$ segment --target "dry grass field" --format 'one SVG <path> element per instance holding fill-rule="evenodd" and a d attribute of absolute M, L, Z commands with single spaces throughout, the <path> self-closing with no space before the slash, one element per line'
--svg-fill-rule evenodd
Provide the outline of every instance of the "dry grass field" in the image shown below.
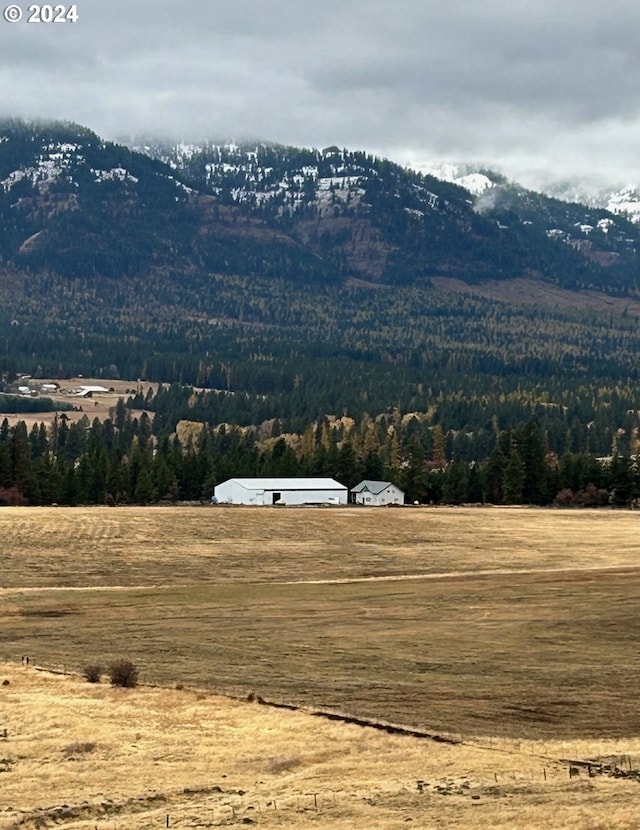
<path fill-rule="evenodd" d="M 533 828 L 537 830 L 632 830 L 638 827 L 638 782 L 584 774 L 570 778 L 567 765 L 556 761 L 570 750 L 585 755 L 616 754 L 622 764 L 640 760 L 639 740 L 564 743 L 560 741 L 521 742 L 517 749 L 497 742 L 492 746 L 446 745 L 325 720 L 302 712 L 282 711 L 196 691 L 140 687 L 130 690 L 87 684 L 77 678 L 56 676 L 12 664 L 0 664 L 0 677 L 11 685 L 0 686 L 7 739 L 0 743 L 2 756 L 0 826 L 4 830 L 64 827 L 76 830 L 166 828 L 174 828 L 254 826 L 265 828 L 297 828 L 309 825 L 326 830 L 393 830 L 404 827 L 470 830 L 479 824 L 498 830 Z"/>
<path fill-rule="evenodd" d="M 507 509 L 267 509 L 207 508 L 7 508 L 0 511 L 2 630 L 0 675 L 4 740 L 0 754 L 0 827 L 165 827 L 224 826 L 253 823 L 263 827 L 382 828 L 470 828 L 480 821 L 494 828 L 639 828 L 638 782 L 601 776 L 569 778 L 566 759 L 616 758 L 626 768 L 640 765 L 638 586 L 638 519 L 632 512 Z M 77 672 L 88 662 L 107 664 L 116 657 L 131 657 L 141 668 L 144 686 L 128 691 L 38 670 L 37 666 Z M 447 744 L 316 717 L 322 709 L 413 727 L 463 741 Z M 251 691 L 268 701 L 299 705 L 297 712 L 245 701 Z"/>

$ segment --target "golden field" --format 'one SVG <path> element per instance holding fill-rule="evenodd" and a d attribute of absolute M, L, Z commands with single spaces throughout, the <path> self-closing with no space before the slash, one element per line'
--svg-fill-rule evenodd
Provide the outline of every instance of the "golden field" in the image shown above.
<path fill-rule="evenodd" d="M 638 519 L 633 512 L 536 510 L 515 508 L 361 509 L 200 508 L 7 508 L 0 511 L 2 658 L 0 669 L 3 721 L 0 827 L 128 827 L 203 826 L 254 824 L 265 827 L 390 828 L 403 826 L 469 828 L 481 821 L 495 828 L 634 828 L 640 826 L 638 782 L 583 774 L 569 779 L 567 759 L 611 759 L 637 770 L 640 761 L 638 593 Z M 141 667 L 143 685 L 131 691 L 83 682 L 79 672 L 86 663 L 107 664 L 116 657 L 130 657 Z M 408 726 L 461 741 L 452 745 L 318 717 L 319 709 Z M 250 691 L 271 702 L 298 705 L 296 712 L 247 702 Z M 35 667 L 72 672 L 59 676 Z"/>

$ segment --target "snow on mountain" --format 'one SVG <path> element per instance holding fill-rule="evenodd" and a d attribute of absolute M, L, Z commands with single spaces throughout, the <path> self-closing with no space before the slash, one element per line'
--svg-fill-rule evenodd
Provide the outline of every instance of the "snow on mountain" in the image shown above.
<path fill-rule="evenodd" d="M 372 171 L 366 166 L 360 165 L 351 154 L 333 147 L 322 150 L 301 150 L 298 161 L 291 161 L 289 156 L 291 149 L 265 144 L 261 145 L 205 142 L 200 145 L 188 144 L 148 146 L 132 145 L 132 149 L 157 158 L 176 170 L 188 171 L 194 160 L 198 160 L 196 177 L 201 179 L 210 191 L 222 197 L 226 192 L 235 203 L 258 207 L 273 202 L 277 216 L 293 215 L 304 205 L 317 207 L 320 217 L 332 215 L 341 210 L 358 207 L 365 192 L 364 185 Z"/>
<path fill-rule="evenodd" d="M 591 186 L 585 182 L 573 181 L 558 182 L 554 181 L 547 181 L 531 188 L 538 192 L 566 202 L 585 204 L 590 207 L 605 209 L 614 214 L 622 216 L 640 225 L 640 185 L 629 184 L 622 188 Z M 414 168 L 420 172 L 463 187 L 478 199 L 484 196 L 482 200 L 476 201 L 476 209 L 480 209 L 487 201 L 488 192 L 502 182 L 502 174 L 496 172 L 493 179 L 484 173 L 480 165 L 453 163 L 419 164 Z"/>
<path fill-rule="evenodd" d="M 34 164 L 26 168 L 18 169 L 12 172 L 0 182 L 5 192 L 11 191 L 12 187 L 25 178 L 30 179 L 33 184 L 47 185 L 56 181 L 66 172 L 70 170 L 82 157 L 78 152 L 81 145 L 63 142 L 64 143 L 51 143 L 42 147 L 41 151 L 37 156 Z"/>
<path fill-rule="evenodd" d="M 454 183 L 456 183 L 468 190 L 474 195 L 479 195 L 496 185 L 486 175 L 479 173 L 473 173 L 461 177 Z"/>
<path fill-rule="evenodd" d="M 613 213 L 626 215 L 635 223 L 640 224 L 640 187 L 636 187 L 629 185 L 621 190 L 610 194 L 606 206 L 607 210 Z"/>
<path fill-rule="evenodd" d="M 103 169 L 91 168 L 91 172 L 94 174 L 96 182 L 112 180 L 138 182 L 138 178 L 130 174 L 128 171 L 121 167 L 118 167 L 107 170 Z"/>
<path fill-rule="evenodd" d="M 539 192 L 564 201 L 583 204 L 593 208 L 605 209 L 614 214 L 622 216 L 637 224 L 640 224 L 640 185 L 628 184 L 623 187 L 608 186 L 600 184 L 594 185 L 574 180 L 562 182 L 545 182 L 538 187 Z"/>
<path fill-rule="evenodd" d="M 39 142 L 29 141 L 32 155 L 29 163 L 8 172 L 6 167 L 0 185 L 5 193 L 9 193 L 21 182 L 26 181 L 42 193 L 60 183 L 65 187 L 78 188 L 89 172 L 94 183 L 116 182 L 128 184 L 137 184 L 141 179 L 124 165 L 132 162 L 125 153 L 120 164 L 117 159 L 118 152 L 115 146 L 92 137 L 85 141 L 76 142 L 51 140 L 46 136 Z M 194 193 L 192 189 L 172 176 L 160 173 L 154 174 L 172 181 L 177 190 L 188 193 Z M 188 148 L 182 147 L 183 154 L 188 157 Z M 133 159 L 132 167 L 136 168 L 136 163 Z"/>
<path fill-rule="evenodd" d="M 447 163 L 417 166 L 418 172 L 455 184 L 464 188 L 475 196 L 479 196 L 497 184 L 491 178 L 472 165 Z"/>

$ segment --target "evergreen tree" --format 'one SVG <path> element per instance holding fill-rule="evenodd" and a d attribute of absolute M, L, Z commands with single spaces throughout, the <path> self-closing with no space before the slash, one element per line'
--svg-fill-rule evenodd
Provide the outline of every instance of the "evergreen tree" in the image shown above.
<path fill-rule="evenodd" d="M 11 460 L 10 437 L 10 433 L 8 419 L 5 417 L 0 428 L 0 487 L 5 488 L 9 487 L 14 483 L 13 470 L 13 465 Z"/>
<path fill-rule="evenodd" d="M 415 436 L 410 445 L 408 462 L 402 471 L 401 481 L 403 490 L 409 502 L 423 502 L 427 494 L 427 478 L 424 451 L 420 442 Z"/>
<path fill-rule="evenodd" d="M 504 502 L 508 504 L 518 504 L 522 503 L 522 495 L 525 478 L 525 467 L 514 441 L 513 440 L 505 463 L 502 486 Z"/>
<path fill-rule="evenodd" d="M 351 440 L 348 439 L 343 441 L 342 445 L 338 453 L 336 469 L 334 475 L 339 482 L 350 488 L 356 485 L 362 478 L 360 464 L 358 463 L 355 450 Z"/>
<path fill-rule="evenodd" d="M 30 446 L 25 421 L 19 421 L 13 429 L 9 443 L 9 450 L 11 483 L 15 485 L 21 494 L 29 500 L 33 493 L 35 483 L 32 470 Z"/>
<path fill-rule="evenodd" d="M 468 466 L 457 457 L 448 465 L 444 473 L 442 499 L 445 504 L 461 504 L 467 501 L 469 472 Z"/>
<path fill-rule="evenodd" d="M 609 468 L 608 474 L 611 504 L 617 507 L 622 507 L 630 505 L 633 499 L 637 498 L 640 494 L 637 489 L 637 478 L 634 474 L 633 466 L 630 459 L 622 456 L 614 455 Z"/>
<path fill-rule="evenodd" d="M 522 499 L 524 503 L 541 505 L 549 502 L 550 495 L 548 488 L 548 473 L 545 458 L 547 450 L 541 430 L 535 422 L 529 421 L 516 432 L 516 443 L 519 455 L 522 461 L 524 470 L 524 477 L 522 487 Z"/>
<path fill-rule="evenodd" d="M 504 500 L 504 485 L 505 471 L 507 464 L 507 458 L 498 444 L 495 448 L 483 466 L 482 470 L 483 490 L 484 496 L 483 500 L 492 504 L 502 504 Z"/>
<path fill-rule="evenodd" d="M 150 468 L 146 465 L 140 467 L 140 469 L 136 478 L 135 487 L 133 494 L 133 499 L 135 503 L 145 505 L 149 504 L 155 501 L 157 496 L 152 477 Z"/>

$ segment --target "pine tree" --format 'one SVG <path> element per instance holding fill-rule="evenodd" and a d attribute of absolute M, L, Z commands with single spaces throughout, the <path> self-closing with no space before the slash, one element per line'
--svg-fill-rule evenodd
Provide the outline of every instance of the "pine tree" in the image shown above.
<path fill-rule="evenodd" d="M 402 470 L 402 489 L 404 489 L 407 499 L 411 502 L 423 502 L 427 494 L 427 480 L 424 451 L 420 442 L 417 437 L 413 438 L 409 451 L 408 465 Z"/>
<path fill-rule="evenodd" d="M 144 464 L 139 470 L 137 477 L 133 494 L 133 499 L 135 503 L 145 505 L 152 503 L 156 500 L 156 494 L 150 469 L 148 465 Z"/>
<path fill-rule="evenodd" d="M 18 421 L 11 432 L 9 444 L 10 470 L 11 481 L 25 498 L 29 499 L 34 488 L 34 482 L 31 461 L 31 451 L 25 421 Z"/>
<path fill-rule="evenodd" d="M 497 445 L 487 460 L 482 467 L 483 492 L 484 496 L 483 500 L 491 504 L 502 504 L 504 500 L 504 490 L 503 486 L 507 459 L 504 453 L 498 444 Z"/>
<path fill-rule="evenodd" d="M 541 505 L 549 502 L 550 495 L 548 489 L 548 472 L 545 460 L 547 449 L 541 430 L 535 422 L 530 421 L 517 431 L 516 437 L 517 449 L 524 466 L 524 478 L 522 488 L 522 499 L 524 503 Z"/>
<path fill-rule="evenodd" d="M 448 466 L 444 473 L 442 500 L 448 504 L 461 504 L 467 501 L 468 479 L 468 466 L 457 457 Z"/>
<path fill-rule="evenodd" d="M 502 486 L 504 502 L 508 504 L 518 504 L 522 503 L 522 494 L 525 477 L 525 467 L 514 441 L 512 442 L 510 450 L 505 463 Z"/>
<path fill-rule="evenodd" d="M 637 484 L 637 476 L 635 476 L 633 466 L 630 458 L 617 455 L 614 455 L 611 461 L 608 472 L 609 486 L 611 493 L 611 505 L 618 507 L 622 507 L 630 505 L 633 499 L 638 497 Z"/>

